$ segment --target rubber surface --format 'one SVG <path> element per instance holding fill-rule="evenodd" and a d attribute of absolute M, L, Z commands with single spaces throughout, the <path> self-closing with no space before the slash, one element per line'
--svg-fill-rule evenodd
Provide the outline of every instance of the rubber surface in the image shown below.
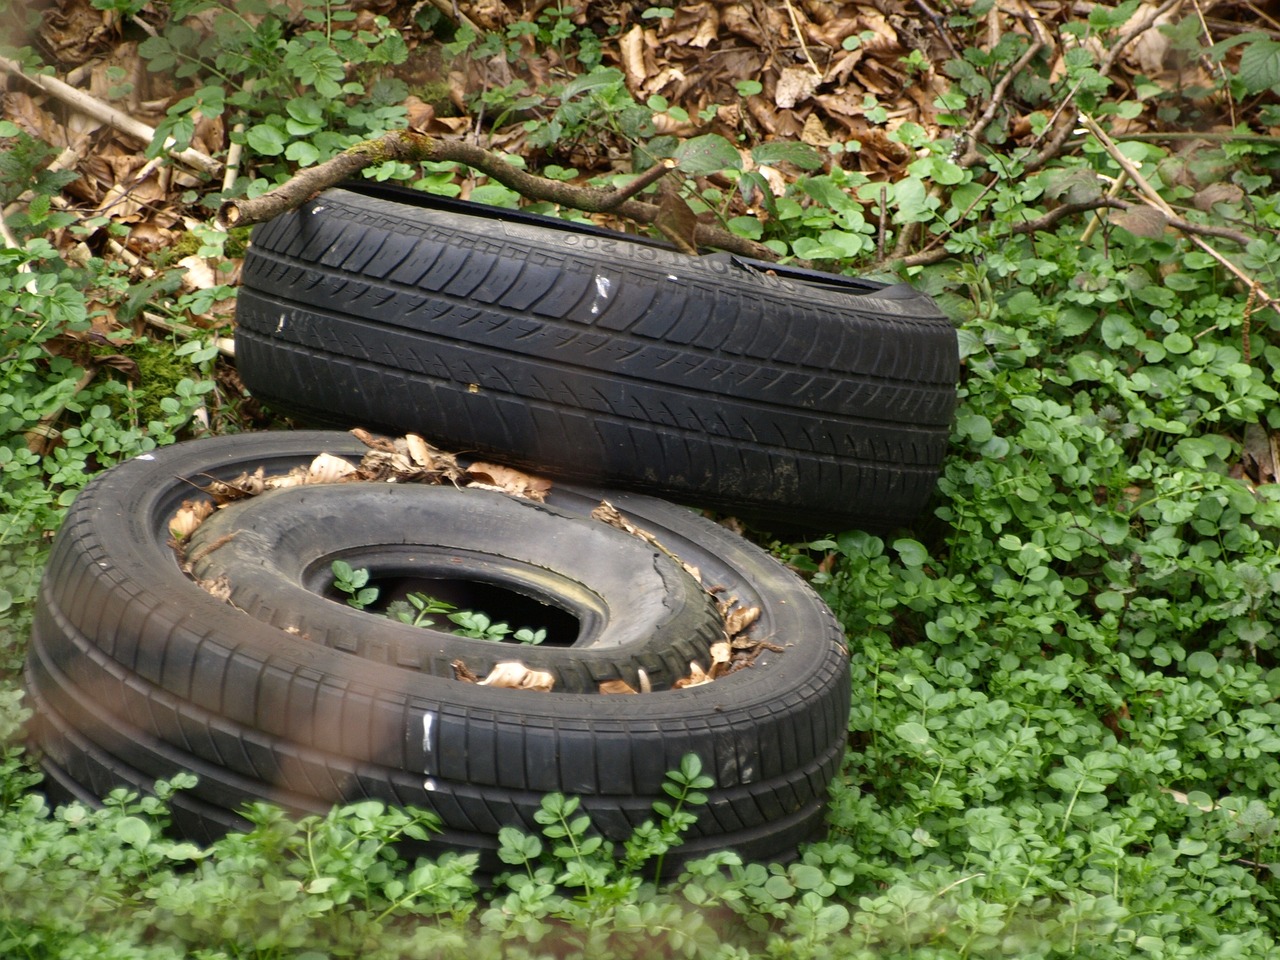
<path fill-rule="evenodd" d="M 256 228 L 245 262 L 237 307 L 237 365 L 246 387 L 270 405 L 312 424 L 414 430 L 449 449 L 464 450 L 564 478 L 600 482 L 752 517 L 780 528 L 891 527 L 911 519 L 929 498 L 946 448 L 959 368 L 955 330 L 929 298 L 912 290 L 750 261 L 722 254 L 693 258 L 640 238 L 529 214 L 455 202 L 387 186 L 355 185 L 327 192 L 298 210 Z"/>
<path fill-rule="evenodd" d="M 701 648 L 706 639 L 662 635 L 687 622 L 701 631 L 703 606 L 681 586 L 685 574 L 666 556 L 639 543 L 643 576 L 679 603 L 627 606 L 604 575 L 606 603 L 571 646 L 532 650 L 417 631 L 430 639 L 383 644 L 342 642 L 364 620 L 366 635 L 400 636 L 401 626 L 323 598 L 305 572 L 291 582 L 283 568 L 251 567 L 253 559 L 280 562 L 285 550 L 263 549 L 223 564 L 227 576 L 254 585 L 257 606 L 247 612 L 217 599 L 184 575 L 167 543 L 167 521 L 200 481 L 233 478 L 248 467 L 281 473 L 323 451 L 356 460 L 365 448 L 345 434 L 303 432 L 218 438 L 162 449 L 101 474 L 75 500 L 54 546 L 37 607 L 26 676 L 40 718 L 34 735 L 52 782 L 64 793 L 99 796 L 114 783 L 146 790 L 156 778 L 191 769 L 201 781 L 174 809 L 180 828 L 198 840 L 240 824 L 239 807 L 260 797 L 300 812 L 317 812 L 336 802 L 369 798 L 433 809 L 443 820 L 442 848 L 477 851 L 492 870 L 497 829 L 508 824 L 536 833 L 534 815 L 543 792 L 577 794 L 604 836 L 618 841 L 651 815 L 664 775 L 690 751 L 718 784 L 679 858 L 728 846 L 753 859 L 781 859 L 821 829 L 826 787 L 844 755 L 850 693 L 845 640 L 829 611 L 799 579 L 732 533 L 671 504 L 625 493 L 608 495 L 625 516 L 702 569 L 703 577 L 763 612 L 752 634 L 783 648 L 763 651 L 754 665 L 706 685 L 632 696 L 492 689 L 439 675 L 433 644 L 457 644 L 464 659 L 541 657 L 563 677 L 632 669 L 636 659 Z M 332 520 L 332 531 L 316 532 L 316 516 L 341 517 L 344 495 L 360 517 L 387 511 L 399 524 L 366 523 L 365 549 L 428 546 L 429 567 L 458 546 L 404 515 L 403 509 L 500 515 L 509 508 L 536 525 L 512 524 L 506 543 L 520 545 L 524 532 L 567 527 L 573 551 L 597 533 L 577 531 L 600 493 L 556 486 L 544 508 L 481 492 L 350 485 L 285 491 L 223 511 L 206 533 L 216 542 L 214 523 L 237 533 L 207 556 L 209 561 L 260 526 L 287 535 L 292 511 L 306 521 L 301 536 L 304 569 L 324 563 L 333 544 L 360 528 Z M 562 582 L 571 609 L 594 578 L 554 546 L 515 548 L 517 579 L 535 565 L 565 559 L 563 577 L 539 581 L 552 594 Z M 662 640 L 652 652 L 633 628 L 652 623 Z M 609 562 L 628 565 L 637 558 L 627 542 Z M 481 548 L 500 549 L 499 535 Z"/>

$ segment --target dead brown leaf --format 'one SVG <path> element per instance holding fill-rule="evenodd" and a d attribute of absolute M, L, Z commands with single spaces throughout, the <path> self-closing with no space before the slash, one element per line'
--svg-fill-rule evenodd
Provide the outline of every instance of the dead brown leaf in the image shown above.
<path fill-rule="evenodd" d="M 1162 237 L 1168 225 L 1168 217 L 1161 211 L 1149 206 L 1134 206 L 1124 210 L 1114 210 L 1109 213 L 1110 222 L 1136 236 L 1148 239 L 1158 239 Z"/>
<path fill-rule="evenodd" d="M 1242 201 L 1244 197 L 1244 191 L 1238 185 L 1226 182 L 1208 184 L 1191 199 L 1197 209 L 1205 211 L 1211 210 L 1214 205 L 1218 203 L 1236 204 Z"/>
<path fill-rule="evenodd" d="M 686 563 L 660 543 L 653 534 L 632 524 L 607 500 L 603 500 L 592 512 L 592 518 L 605 523 L 648 543 L 676 562 L 701 585 L 703 584 L 702 575 L 698 568 Z"/>
<path fill-rule="evenodd" d="M 230 602 L 232 591 L 230 582 L 225 574 L 213 579 L 196 581 L 199 586 L 216 599 L 225 603 Z"/>
<path fill-rule="evenodd" d="M 674 689 L 683 689 L 702 685 L 713 682 L 713 678 L 696 662 L 690 661 L 690 672 L 688 676 L 675 681 L 673 685 Z"/>
<path fill-rule="evenodd" d="M 468 668 L 462 660 L 455 660 L 451 662 L 451 667 L 453 668 L 456 680 L 469 683 L 478 683 L 480 678 Z"/>
<path fill-rule="evenodd" d="M 345 459 L 321 452 L 312 462 L 307 469 L 307 482 L 315 484 L 332 483 L 339 482 L 351 476 L 357 472 L 356 468 Z"/>
<path fill-rule="evenodd" d="M 220 504 L 260 494 L 266 489 L 265 469 L 260 466 L 253 473 L 243 472 L 234 479 L 226 481 L 214 479 L 202 490 Z"/>
<path fill-rule="evenodd" d="M 364 444 L 372 449 L 389 453 L 395 453 L 395 444 L 391 439 L 373 434 L 366 430 L 358 428 L 352 428 L 349 432 Z"/>
<path fill-rule="evenodd" d="M 639 691 L 635 690 L 632 686 L 625 681 L 620 679 L 613 679 L 615 680 L 604 681 L 599 684 L 599 693 L 606 694 L 638 695 Z"/>
<path fill-rule="evenodd" d="M 629 89 L 639 92 L 643 90 L 645 81 L 652 71 L 646 61 L 646 48 L 645 31 L 637 24 L 621 37 L 619 43 L 619 53 Z"/>
<path fill-rule="evenodd" d="M 56 449 L 65 444 L 61 432 L 50 424 L 39 423 L 34 425 L 24 432 L 24 440 L 29 451 L 40 457 L 48 456 Z"/>
<path fill-rule="evenodd" d="M 774 102 L 779 109 L 788 110 L 792 109 L 798 104 L 809 99 L 818 86 L 819 78 L 807 67 L 796 66 L 784 68 L 781 72 L 774 88 Z"/>
<path fill-rule="evenodd" d="M 711 645 L 710 650 L 711 665 L 708 674 L 712 679 L 716 679 L 730 672 L 733 652 L 731 643 L 725 641 L 721 641 Z"/>
<path fill-rule="evenodd" d="M 189 537 L 214 510 L 214 504 L 207 500 L 186 500 L 170 520 L 168 529 L 174 539 L 181 542 Z"/>
<path fill-rule="evenodd" d="M 218 285 L 222 282 L 209 261 L 203 258 L 193 255 L 177 260 L 177 265 L 183 268 L 182 286 L 185 291 L 196 291 L 208 289 Z"/>
<path fill-rule="evenodd" d="M 759 618 L 761 611 L 759 607 L 737 607 L 724 613 L 725 627 L 725 633 L 729 638 L 733 638 L 743 633 L 753 625 Z"/>
<path fill-rule="evenodd" d="M 673 186 L 668 184 L 663 187 L 657 216 L 653 225 L 673 244 L 683 252 L 695 257 L 698 252 L 695 236 L 697 224 L 697 216 Z"/>
<path fill-rule="evenodd" d="M 1244 442 L 1241 457 L 1241 464 L 1244 475 L 1259 485 L 1275 483 L 1280 479 L 1280 437 L 1272 433 L 1265 426 L 1256 423 L 1246 425 L 1244 432 Z"/>
<path fill-rule="evenodd" d="M 514 661 L 497 663 L 483 680 L 478 681 L 478 685 L 485 685 L 497 688 L 530 690 L 540 692 L 550 692 L 554 685 L 554 677 L 550 672 L 533 670 L 521 663 Z"/>
<path fill-rule="evenodd" d="M 544 502 L 552 485 L 549 480 L 504 466 L 476 461 L 467 467 L 466 473 L 473 478 L 468 484 L 469 488 L 487 489 L 538 502 Z"/>

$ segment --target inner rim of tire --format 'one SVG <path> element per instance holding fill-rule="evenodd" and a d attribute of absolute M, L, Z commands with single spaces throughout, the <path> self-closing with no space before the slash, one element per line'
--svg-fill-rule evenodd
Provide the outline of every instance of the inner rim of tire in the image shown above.
<path fill-rule="evenodd" d="M 464 551 L 408 546 L 385 546 L 374 549 L 357 547 L 316 558 L 303 570 L 302 583 L 306 589 L 336 603 L 346 605 L 347 596 L 333 586 L 332 563 L 337 559 L 369 572 L 368 586 L 378 587 L 378 599 L 363 611 L 384 618 L 388 604 L 415 592 L 450 603 L 459 610 L 483 613 L 494 623 L 506 622 L 513 632 L 501 641 L 520 646 L 513 633 L 521 628 L 546 629 L 543 647 L 569 647 L 587 643 L 605 623 L 605 608 L 600 598 L 581 584 L 546 569 L 503 558 L 474 555 Z M 452 634 L 456 625 L 443 613 L 428 616 L 434 622 L 430 629 Z"/>

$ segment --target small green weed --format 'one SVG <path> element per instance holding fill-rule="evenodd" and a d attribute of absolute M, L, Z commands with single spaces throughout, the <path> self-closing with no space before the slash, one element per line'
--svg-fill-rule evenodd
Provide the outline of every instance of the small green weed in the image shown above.
<path fill-rule="evenodd" d="M 483 612 L 459 609 L 453 604 L 419 593 L 408 593 L 405 601 L 393 601 L 387 605 L 385 615 L 394 620 L 413 626 L 426 628 L 434 626 L 433 614 L 444 614 L 455 626 L 452 632 L 459 636 L 496 642 L 504 641 L 508 636 L 522 644 L 535 645 L 543 642 L 548 634 L 545 629 L 522 628 L 514 630 L 505 622 L 496 622 Z M 368 569 L 354 568 L 345 561 L 335 560 L 330 567 L 334 576 L 333 588 L 346 595 L 348 605 L 363 610 L 376 603 L 380 592 L 377 586 L 369 586 L 370 576 Z"/>

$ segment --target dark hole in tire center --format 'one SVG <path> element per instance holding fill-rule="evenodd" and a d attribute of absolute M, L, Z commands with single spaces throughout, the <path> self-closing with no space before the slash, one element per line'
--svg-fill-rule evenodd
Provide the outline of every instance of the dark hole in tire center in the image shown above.
<path fill-rule="evenodd" d="M 389 570 L 371 570 L 367 587 L 378 588 L 378 598 L 363 611 L 378 616 L 384 616 L 390 603 L 407 600 L 409 594 L 420 594 L 452 605 L 459 611 L 482 613 L 494 624 L 506 623 L 512 630 L 501 642 L 520 643 L 513 637 L 516 631 L 526 628 L 532 631 L 545 630 L 547 635 L 540 645 L 564 647 L 572 646 L 580 635 L 582 625 L 576 617 L 562 609 L 495 583 L 481 581 L 426 577 Z M 432 622 L 431 629 L 452 632 L 458 627 L 444 612 L 425 615 Z M 348 596 L 331 585 L 322 592 L 327 599 L 345 604 Z"/>

